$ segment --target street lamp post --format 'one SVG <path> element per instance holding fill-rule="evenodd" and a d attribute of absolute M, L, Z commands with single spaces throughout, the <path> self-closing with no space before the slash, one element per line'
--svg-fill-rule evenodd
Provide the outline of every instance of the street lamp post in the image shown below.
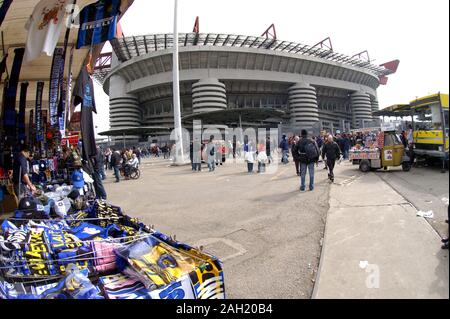
<path fill-rule="evenodd" d="M 176 145 L 175 164 L 184 164 L 183 139 L 182 132 L 180 98 L 179 75 L 179 65 L 178 32 L 178 0 L 175 0 L 174 17 L 174 32 L 173 36 L 174 40 L 173 47 L 173 94 L 174 114 L 174 118 L 176 141 Z"/>

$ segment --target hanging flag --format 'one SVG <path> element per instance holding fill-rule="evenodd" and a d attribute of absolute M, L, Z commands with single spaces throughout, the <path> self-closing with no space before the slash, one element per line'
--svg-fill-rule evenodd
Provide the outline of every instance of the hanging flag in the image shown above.
<path fill-rule="evenodd" d="M 71 102 L 72 90 L 73 74 L 72 70 L 73 62 L 74 50 L 74 46 L 71 47 L 69 62 L 68 77 L 67 82 L 66 99 L 67 97 L 66 104 L 66 112 L 65 117 L 66 115 L 66 119 L 65 123 L 70 122 L 73 112 L 72 104 Z"/>
<path fill-rule="evenodd" d="M 42 128 L 43 140 L 44 141 L 43 146 L 43 150 L 46 151 L 47 149 L 47 133 L 49 130 L 48 115 L 48 111 L 46 110 L 42 110 L 42 118 L 43 124 Z"/>
<path fill-rule="evenodd" d="M 65 109 L 66 105 L 66 82 L 64 79 L 61 84 L 61 86 L 65 88 L 61 90 L 60 103 L 58 109 L 58 119 L 59 129 L 61 136 L 61 138 L 65 138 L 65 119 L 66 113 Z M 59 107 L 62 107 L 62 111 L 60 114 L 59 111 Z"/>
<path fill-rule="evenodd" d="M 62 58 L 62 63 L 60 63 L 61 68 L 60 69 L 59 79 L 60 89 L 58 107 L 58 116 L 61 116 L 64 111 L 65 113 L 65 109 L 66 97 L 67 88 L 64 84 L 63 86 L 64 79 L 64 75 L 68 45 L 71 27 L 73 22 L 74 13 L 77 0 L 73 0 L 72 6 L 73 8 L 71 12 L 71 15 L 69 19 L 70 23 L 67 27 L 64 39 Z"/>
<path fill-rule="evenodd" d="M 74 104 L 77 105 L 81 103 L 81 130 L 83 142 L 83 158 L 89 161 L 91 157 L 97 155 L 94 126 L 93 123 L 93 112 L 97 113 L 96 110 L 93 81 L 85 66 L 81 71 L 77 80 L 74 92 Z"/>
<path fill-rule="evenodd" d="M 39 142 L 43 142 L 44 140 L 44 128 L 43 130 L 44 125 L 42 107 L 42 98 L 44 86 L 44 82 L 38 82 L 37 84 L 36 97 L 36 103 L 35 114 L 36 120 L 35 127 L 36 141 Z"/>
<path fill-rule="evenodd" d="M 1 62 L 0 63 L 0 82 L 1 82 L 3 74 L 6 70 L 6 64 L 8 56 L 8 54 L 6 54 L 3 58 Z"/>
<path fill-rule="evenodd" d="M 195 22 L 193 30 L 193 32 L 198 34 L 199 32 L 200 34 L 200 29 L 199 18 L 197 15 Z"/>
<path fill-rule="evenodd" d="M 50 78 L 49 97 L 49 107 L 50 123 L 51 127 L 58 127 L 59 123 L 58 118 L 58 98 L 60 91 L 59 92 L 60 82 L 60 76 L 61 68 L 63 68 L 64 61 L 63 56 L 63 48 L 56 48 L 54 52 L 52 65 L 51 70 Z"/>
<path fill-rule="evenodd" d="M 5 113 L 5 104 L 6 92 L 8 85 L 8 78 L 6 78 L 3 84 L 3 91 L 2 100 L 0 106 L 0 116 L 2 116 L 3 117 Z M 3 74 L 6 70 L 6 63 L 8 55 L 5 55 L 0 63 L 0 83 L 2 82 Z"/>
<path fill-rule="evenodd" d="M 123 30 L 121 26 L 120 21 L 118 21 L 117 24 L 116 34 L 116 38 L 124 38 L 124 35 Z"/>
<path fill-rule="evenodd" d="M 21 48 L 14 49 L 15 55 L 7 88 L 6 90 L 4 102 L 4 126 L 5 132 L 9 142 L 8 145 L 12 146 L 14 144 L 14 140 L 16 136 L 16 126 L 17 114 L 15 109 L 16 107 L 16 99 L 17 95 L 18 85 L 23 58 L 25 49 Z"/>
<path fill-rule="evenodd" d="M 58 42 L 62 30 L 64 26 L 66 7 L 68 0 L 41 0 L 36 6 L 31 17 L 28 21 L 26 27 L 28 31 L 27 43 L 26 44 L 25 62 L 29 62 L 38 58 L 43 52 L 49 56 L 53 54 Z"/>
<path fill-rule="evenodd" d="M 20 98 L 19 105 L 18 124 L 17 122 L 18 134 L 18 140 L 20 145 L 25 145 L 26 143 L 25 119 L 26 112 L 26 108 L 27 92 L 29 84 L 30 83 L 26 82 L 21 84 Z"/>
<path fill-rule="evenodd" d="M 111 40 L 116 37 L 117 23 L 120 12 L 121 0 L 102 0 L 87 6 L 79 13 L 80 21 L 80 27 L 78 35 L 77 48 L 78 49 L 85 46 L 90 46 Z"/>
<path fill-rule="evenodd" d="M 1 26 L 5 18 L 9 8 L 13 1 L 14 0 L 0 0 L 0 26 Z"/>
<path fill-rule="evenodd" d="M 28 131 L 29 141 L 29 145 L 33 147 L 35 145 L 35 141 L 34 124 L 34 110 L 30 110 L 29 121 L 29 127 Z"/>

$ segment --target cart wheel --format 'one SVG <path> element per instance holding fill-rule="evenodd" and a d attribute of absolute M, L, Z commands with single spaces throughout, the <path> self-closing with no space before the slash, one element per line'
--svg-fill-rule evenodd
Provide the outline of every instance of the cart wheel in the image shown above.
<path fill-rule="evenodd" d="M 407 161 L 406 161 L 402 163 L 402 167 L 403 171 L 408 172 L 411 170 L 411 163 Z"/>
<path fill-rule="evenodd" d="M 365 160 L 363 161 L 361 161 L 360 166 L 360 170 L 365 173 L 369 172 L 371 168 L 370 162 L 369 162 Z"/>

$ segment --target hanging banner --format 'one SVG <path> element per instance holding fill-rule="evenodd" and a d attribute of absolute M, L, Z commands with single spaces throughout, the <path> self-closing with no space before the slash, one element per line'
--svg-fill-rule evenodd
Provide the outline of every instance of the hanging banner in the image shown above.
<path fill-rule="evenodd" d="M 44 82 L 38 82 L 37 84 L 36 99 L 36 106 L 35 110 L 36 118 L 36 133 L 35 131 L 36 136 L 36 140 L 38 143 L 44 141 L 44 129 L 43 131 L 44 123 L 43 119 L 42 102 L 42 98 L 44 86 Z"/>
<path fill-rule="evenodd" d="M 8 54 L 6 54 L 2 59 L 2 61 L 0 63 L 0 82 L 1 82 L 3 75 L 3 74 L 6 70 L 6 64 L 8 56 Z"/>
<path fill-rule="evenodd" d="M 68 122 L 69 123 L 70 123 L 72 115 L 73 115 L 74 108 L 72 108 L 71 98 L 72 94 L 73 82 L 73 74 L 72 70 L 73 64 L 74 51 L 75 49 L 73 45 L 71 48 L 69 62 L 68 76 L 67 85 L 66 98 L 67 96 L 66 105 L 66 127 Z"/>
<path fill-rule="evenodd" d="M 50 77 L 49 98 L 49 107 L 50 123 L 51 127 L 59 127 L 58 114 L 58 99 L 59 93 L 60 75 L 60 71 L 63 66 L 64 62 L 63 55 L 63 48 L 55 48 L 53 59 Z"/>
<path fill-rule="evenodd" d="M 14 50 L 15 54 L 13 65 L 12 67 L 8 85 L 8 88 L 6 89 L 4 111 L 3 118 L 4 116 L 4 127 L 6 135 L 8 138 L 8 145 L 12 146 L 14 142 L 16 135 L 16 120 L 17 114 L 15 109 L 16 105 L 16 99 L 17 95 L 18 85 L 22 63 L 25 50 L 24 48 L 18 48 Z"/>
<path fill-rule="evenodd" d="M 61 137 L 61 138 L 65 138 L 66 134 L 65 133 L 65 129 L 66 123 L 65 125 L 66 119 L 66 113 L 65 109 L 66 105 L 66 92 L 64 88 L 61 92 L 61 97 L 60 102 L 63 106 L 64 107 L 62 112 L 60 116 L 59 114 L 58 120 L 59 118 L 59 129 Z M 66 81 L 62 81 L 62 86 L 66 86 Z"/>
<path fill-rule="evenodd" d="M 3 91 L 1 103 L 0 108 L 0 124 L 3 125 L 3 119 L 5 115 L 6 109 L 6 94 L 8 87 L 8 79 L 4 79 L 6 80 L 3 83 Z"/>
<path fill-rule="evenodd" d="M 21 84 L 20 98 L 19 105 L 18 124 L 17 122 L 18 134 L 18 141 L 20 145 L 25 145 L 26 143 L 25 119 L 27 94 L 29 84 L 30 83 L 26 82 Z"/>
<path fill-rule="evenodd" d="M 35 142 L 34 125 L 34 110 L 30 110 L 29 117 L 29 127 L 28 131 L 29 141 L 30 146 L 34 146 Z"/>
<path fill-rule="evenodd" d="M 0 26 L 1 26 L 5 18 L 9 8 L 13 1 L 14 0 L 0 0 Z"/>
<path fill-rule="evenodd" d="M 116 35 L 117 23 L 120 12 L 121 0 L 110 0 L 108 1 L 99 1 L 83 8 L 79 14 L 80 20 L 80 28 L 78 34 L 77 49 L 86 46 L 90 46 L 112 40 Z"/>

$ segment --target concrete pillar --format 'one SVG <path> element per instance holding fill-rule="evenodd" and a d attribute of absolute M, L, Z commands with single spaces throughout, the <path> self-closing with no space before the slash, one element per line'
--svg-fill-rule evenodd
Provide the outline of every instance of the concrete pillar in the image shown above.
<path fill-rule="evenodd" d="M 351 97 L 351 101 L 353 113 L 353 128 L 364 128 L 364 122 L 369 122 L 373 120 L 372 113 L 372 106 L 370 96 L 369 94 L 362 92 L 354 92 Z"/>
<path fill-rule="evenodd" d="M 126 85 L 127 83 L 125 79 L 118 75 L 113 75 L 110 80 L 110 88 L 109 92 L 110 100 L 110 129 L 118 129 L 141 126 L 142 120 L 142 116 L 139 104 L 138 98 L 134 95 L 126 93 Z M 139 137 L 137 136 L 127 136 L 125 139 L 127 143 L 134 143 L 138 141 Z M 121 145 L 123 137 L 116 138 L 116 145 Z"/>
<path fill-rule="evenodd" d="M 375 97 L 371 99 L 372 113 L 373 114 L 375 112 L 379 111 L 379 103 L 376 97 Z M 375 120 L 379 118 L 380 117 L 374 116 L 373 117 L 374 121 Z"/>
<path fill-rule="evenodd" d="M 194 83 L 192 87 L 193 105 L 193 113 L 195 114 L 221 110 L 227 109 L 226 87 L 224 83 L 219 82 L 218 79 L 212 78 L 203 79 L 198 82 Z"/>
<path fill-rule="evenodd" d="M 308 84 L 302 83 L 298 83 L 289 88 L 289 101 L 291 116 L 291 125 L 300 127 L 303 129 L 310 129 L 319 122 L 319 111 L 317 99 L 316 89 Z"/>
<path fill-rule="evenodd" d="M 119 76 L 115 75 L 110 78 L 110 123 L 111 129 L 118 129 L 128 127 L 136 127 L 141 125 L 142 119 L 141 111 L 139 106 L 139 102 L 136 96 L 126 93 L 126 80 Z"/>

